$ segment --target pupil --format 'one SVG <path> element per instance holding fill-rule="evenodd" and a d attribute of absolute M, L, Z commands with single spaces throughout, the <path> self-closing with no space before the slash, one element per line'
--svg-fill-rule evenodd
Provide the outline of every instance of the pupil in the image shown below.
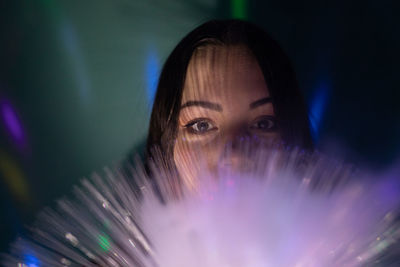
<path fill-rule="evenodd" d="M 263 129 L 267 128 L 268 124 L 266 121 L 262 121 L 258 123 L 258 127 L 262 129 Z"/>
<path fill-rule="evenodd" d="M 208 123 L 206 122 L 200 122 L 198 126 L 199 131 L 204 131 L 208 129 Z"/>

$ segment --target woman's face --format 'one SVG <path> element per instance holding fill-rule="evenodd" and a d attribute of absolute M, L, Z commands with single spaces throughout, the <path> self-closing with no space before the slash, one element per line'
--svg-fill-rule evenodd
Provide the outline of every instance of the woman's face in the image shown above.
<path fill-rule="evenodd" d="M 210 45 L 196 49 L 189 63 L 182 97 L 181 108 L 178 123 L 178 132 L 174 150 L 174 160 L 178 170 L 185 183 L 190 187 L 195 185 L 195 178 L 200 166 L 208 168 L 212 172 L 216 171 L 221 167 L 233 168 L 239 170 L 246 169 L 250 165 L 243 147 L 250 148 L 261 143 L 279 140 L 280 136 L 277 128 L 273 106 L 271 102 L 269 91 L 260 68 L 255 58 L 245 46 L 226 46 Z"/>

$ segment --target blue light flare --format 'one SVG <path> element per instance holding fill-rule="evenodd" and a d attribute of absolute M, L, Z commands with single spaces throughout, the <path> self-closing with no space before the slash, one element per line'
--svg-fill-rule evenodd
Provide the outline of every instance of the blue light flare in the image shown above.
<path fill-rule="evenodd" d="M 159 73 L 160 67 L 159 59 L 155 48 L 150 48 L 147 55 L 146 62 L 146 86 L 147 96 L 148 102 L 150 107 L 152 107 L 157 87 Z"/>
<path fill-rule="evenodd" d="M 40 262 L 38 258 L 37 258 L 31 253 L 26 253 L 23 258 L 26 266 L 31 267 L 38 267 L 40 266 Z"/>
<path fill-rule="evenodd" d="M 318 143 L 322 121 L 326 108 L 331 89 L 330 84 L 326 81 L 322 81 L 317 86 L 313 96 L 310 103 L 311 103 L 309 113 L 309 118 L 311 126 L 311 131 L 314 143 Z"/>

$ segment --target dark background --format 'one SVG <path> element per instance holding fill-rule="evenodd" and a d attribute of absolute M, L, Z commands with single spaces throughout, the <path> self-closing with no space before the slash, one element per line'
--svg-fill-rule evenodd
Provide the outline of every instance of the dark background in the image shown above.
<path fill-rule="evenodd" d="M 0 251 L 6 251 L 8 243 L 32 221 L 36 213 L 45 206 L 54 205 L 55 199 L 70 192 L 72 186 L 82 177 L 124 158 L 133 148 L 143 144 L 147 130 L 150 109 L 159 71 L 167 55 L 184 35 L 201 23 L 213 18 L 242 18 L 259 24 L 280 43 L 293 61 L 300 84 L 308 104 L 316 142 L 320 149 L 339 155 L 351 155 L 351 159 L 378 170 L 387 168 L 396 162 L 400 148 L 400 97 L 398 68 L 400 38 L 398 12 L 393 1 L 316 1 L 280 0 L 270 1 L 220 0 L 58 0 L 11 0 L 0 2 L 0 207 Z"/>

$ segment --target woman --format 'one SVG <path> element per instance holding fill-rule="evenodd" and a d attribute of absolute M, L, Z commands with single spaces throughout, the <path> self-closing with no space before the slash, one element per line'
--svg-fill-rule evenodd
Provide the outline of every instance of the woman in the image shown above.
<path fill-rule="evenodd" d="M 154 146 L 158 148 L 167 164 L 177 171 L 187 185 L 193 185 L 193 180 L 199 166 L 200 157 L 211 171 L 222 165 L 241 169 L 247 165 L 246 160 L 239 148 L 244 139 L 252 145 L 257 145 L 261 142 L 270 142 L 281 141 L 290 146 L 297 146 L 306 149 L 313 149 L 306 108 L 296 80 L 295 75 L 289 60 L 277 43 L 262 30 L 251 23 L 238 20 L 214 20 L 203 24 L 188 34 L 176 47 L 168 58 L 162 70 L 151 116 L 147 145 L 147 154 L 151 156 Z"/>

